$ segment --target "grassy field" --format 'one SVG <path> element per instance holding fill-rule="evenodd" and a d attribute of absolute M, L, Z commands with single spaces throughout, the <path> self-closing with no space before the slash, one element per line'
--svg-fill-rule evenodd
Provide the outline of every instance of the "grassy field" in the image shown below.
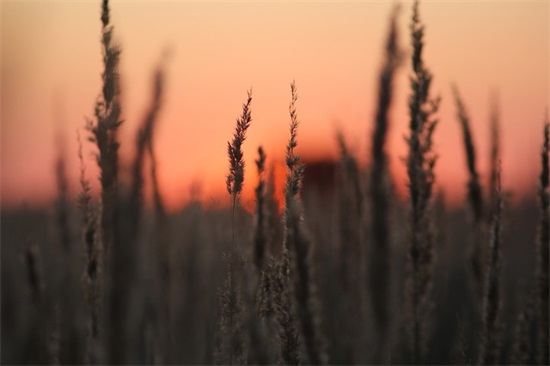
<path fill-rule="evenodd" d="M 133 141 L 119 141 L 118 130 L 122 123 L 118 64 L 122 46 L 114 43 L 108 0 L 102 2 L 103 88 L 80 144 L 81 178 L 78 198 L 69 196 L 65 157 L 60 155 L 55 172 L 59 195 L 51 207 L 40 209 L 29 206 L 1 211 L 1 363 L 11 364 L 549 364 L 549 166 L 549 121 L 541 129 L 541 155 L 524 157 L 540 164 L 540 180 L 531 182 L 536 196 L 513 204 L 501 180 L 498 110 L 493 111 L 490 172 L 479 172 L 467 108 L 457 86 L 452 87 L 458 120 L 464 144 L 468 194 L 462 207 L 447 207 L 439 191 L 434 189 L 437 154 L 431 141 L 437 133 L 439 100 L 430 89 L 433 76 L 423 55 L 424 32 L 419 3 L 414 2 L 409 34 L 413 53 L 406 59 L 398 43 L 397 8 L 390 16 L 378 86 L 377 108 L 370 145 L 372 160 L 364 167 L 350 151 L 342 134 L 336 137 L 340 150 L 339 160 L 303 161 L 297 153 L 300 139 L 299 84 L 289 83 L 289 139 L 284 151 L 286 167 L 283 202 L 279 202 L 269 157 L 260 146 L 255 166 L 244 166 L 243 148 L 248 128 L 253 125 L 254 94 L 251 90 L 245 95 L 233 136 L 228 136 L 228 174 L 219 178 L 226 181 L 228 206 L 211 206 L 197 199 L 176 212 L 167 212 L 157 179 L 154 133 L 164 91 L 164 64 L 157 66 L 150 107 Z M 409 131 L 406 137 L 407 197 L 401 200 L 389 175 L 386 142 L 396 69 L 410 65 Z M 102 192 L 93 197 L 82 157 L 83 142 L 96 146 Z M 126 143 L 136 146 L 128 177 L 122 177 L 117 148 Z M 251 211 L 240 203 L 244 181 L 255 186 L 255 205 Z M 481 184 L 480 175 L 492 177 L 487 188 Z M 150 204 L 145 204 L 146 187 L 152 191 Z"/>

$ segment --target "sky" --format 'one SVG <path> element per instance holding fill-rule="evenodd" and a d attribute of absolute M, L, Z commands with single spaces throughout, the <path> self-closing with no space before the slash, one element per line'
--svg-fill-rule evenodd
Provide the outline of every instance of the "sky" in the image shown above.
<path fill-rule="evenodd" d="M 244 147 L 246 163 L 245 198 L 249 200 L 256 181 L 254 162 L 257 146 L 264 145 L 269 161 L 282 162 L 288 137 L 290 84 L 294 79 L 298 89 L 299 143 L 298 152 L 304 159 L 335 158 L 338 150 L 334 135 L 340 127 L 362 163 L 367 165 L 377 99 L 377 84 L 393 1 L 328 2 L 324 1 L 220 1 L 214 2 L 128 0 L 110 2 L 115 39 L 122 49 L 120 67 L 124 124 L 120 132 L 122 162 L 130 162 L 134 149 L 134 135 L 151 99 L 153 71 L 168 49 L 171 56 L 166 64 L 166 88 L 155 140 L 160 188 L 170 209 L 181 207 L 198 188 L 204 201 L 224 197 L 228 164 L 226 149 L 248 89 L 253 88 L 252 121 Z M 420 6 L 421 19 L 426 26 L 424 61 L 433 74 L 432 95 L 442 96 L 434 147 L 439 156 L 436 171 L 437 189 L 442 189 L 449 204 L 465 201 L 467 177 L 462 139 L 450 86 L 453 82 L 458 86 L 469 113 L 478 157 L 478 167 L 483 183 L 488 180 L 490 96 L 497 90 L 501 120 L 503 184 L 517 199 L 535 194 L 544 116 L 549 102 L 549 3 L 545 1 L 423 1 Z M 3 0 L 0 5 L 1 206 L 49 203 L 56 195 L 54 164 L 61 151 L 65 153 L 72 193 L 78 192 L 77 130 L 85 141 L 87 134 L 83 129 L 86 118 L 90 118 L 101 89 L 100 1 L 45 1 Z M 412 3 L 403 0 L 399 19 L 400 43 L 407 60 L 397 74 L 387 147 L 391 171 L 399 192 L 405 192 L 406 174 L 402 159 L 406 154 L 408 79 L 411 73 L 409 25 Z M 86 173 L 97 191 L 99 174 L 93 155 L 95 146 L 84 141 Z"/>

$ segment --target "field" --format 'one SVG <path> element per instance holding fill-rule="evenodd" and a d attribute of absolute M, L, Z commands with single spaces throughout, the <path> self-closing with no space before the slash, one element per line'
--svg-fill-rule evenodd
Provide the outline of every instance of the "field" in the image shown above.
<path fill-rule="evenodd" d="M 537 155 L 523 157 L 538 166 L 538 179 L 533 181 L 531 194 L 515 202 L 501 181 L 502 165 L 498 104 L 492 106 L 491 160 L 487 171 L 481 171 L 467 105 L 457 86 L 453 86 L 452 100 L 462 135 L 454 136 L 462 142 L 465 166 L 456 167 L 467 172 L 467 194 L 462 205 L 448 205 L 437 188 L 436 164 L 443 164 L 433 143 L 439 127 L 438 110 L 441 101 L 431 89 L 433 75 L 425 51 L 422 5 L 415 1 L 407 35 L 412 51 L 408 56 L 398 47 L 397 6 L 390 16 L 377 88 L 376 112 L 369 144 L 369 162 L 364 165 L 340 130 L 335 138 L 340 150 L 337 160 L 300 158 L 300 83 L 288 81 L 288 144 L 279 148 L 285 155 L 284 182 L 277 182 L 270 156 L 258 146 L 254 166 L 244 164 L 248 129 L 254 127 L 254 90 L 245 91 L 233 135 L 227 135 L 227 174 L 218 178 L 227 188 L 224 204 L 211 204 L 197 197 L 178 210 L 168 209 L 158 180 L 155 132 L 167 82 L 163 61 L 155 70 L 151 102 L 134 139 L 122 140 L 121 94 L 119 62 L 124 46 L 113 41 L 118 27 L 111 21 L 109 0 L 103 0 L 101 9 L 102 87 L 92 116 L 78 137 L 80 169 L 79 196 L 70 195 L 66 157 L 61 153 L 56 164 L 57 198 L 48 208 L 26 205 L 1 209 L 1 364 L 549 364 L 549 254 L 550 242 L 549 139 L 550 121 L 541 119 Z M 387 142 L 397 69 L 406 65 L 410 70 L 406 148 L 406 196 L 399 193 L 388 166 Z M 83 146 L 94 146 L 100 175 L 100 191 L 94 193 L 83 153 Z M 119 146 L 132 143 L 136 150 L 129 162 L 120 160 Z M 254 205 L 243 204 L 243 185 L 254 186 Z M 480 176 L 491 177 L 486 185 Z"/>

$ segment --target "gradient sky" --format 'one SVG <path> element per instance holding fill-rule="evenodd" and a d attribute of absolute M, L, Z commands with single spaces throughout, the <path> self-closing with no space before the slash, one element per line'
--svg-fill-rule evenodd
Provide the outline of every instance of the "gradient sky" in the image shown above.
<path fill-rule="evenodd" d="M 156 145 L 160 186 L 171 209 L 181 206 L 189 197 L 191 186 L 200 183 L 205 200 L 223 193 L 227 171 L 226 142 L 230 138 L 248 88 L 253 87 L 252 122 L 244 149 L 247 162 L 245 185 L 249 190 L 256 184 L 254 161 L 257 146 L 263 143 L 269 159 L 281 159 L 288 136 L 290 83 L 295 78 L 299 93 L 299 153 L 310 158 L 336 156 L 334 132 L 339 125 L 362 160 L 366 163 L 376 104 L 377 83 L 392 1 L 322 2 L 249 1 L 245 2 L 132 1 L 111 2 L 111 19 L 115 26 L 115 38 L 122 48 L 121 72 L 123 95 L 124 123 L 121 134 L 123 160 L 128 160 L 133 151 L 133 136 L 150 100 L 153 70 L 167 47 L 172 55 L 167 65 L 166 95 L 158 126 Z M 470 114 L 482 180 L 488 177 L 490 90 L 499 91 L 502 132 L 503 185 L 517 197 L 534 193 L 545 110 L 549 103 L 549 3 L 545 1 L 428 1 L 421 3 L 421 17 L 426 26 L 425 62 L 434 75 L 433 92 L 442 95 L 435 149 L 440 155 L 435 178 L 450 202 L 463 202 L 467 180 L 465 160 L 450 84 L 456 81 Z M 54 163 L 59 150 L 58 131 L 63 131 L 73 193 L 78 189 L 78 169 L 76 133 L 93 114 L 94 103 L 101 89 L 100 1 L 1 1 L 1 203 L 9 207 L 22 202 L 45 203 L 55 195 Z M 388 145 L 391 169 L 402 191 L 405 183 L 405 167 L 399 158 L 406 155 L 405 135 L 408 123 L 407 112 L 409 57 L 398 75 Z M 412 2 L 404 2 L 399 20 L 401 46 L 410 55 L 408 28 Z M 93 146 L 87 143 L 84 148 L 88 175 L 97 189 L 97 168 L 92 156 Z"/>

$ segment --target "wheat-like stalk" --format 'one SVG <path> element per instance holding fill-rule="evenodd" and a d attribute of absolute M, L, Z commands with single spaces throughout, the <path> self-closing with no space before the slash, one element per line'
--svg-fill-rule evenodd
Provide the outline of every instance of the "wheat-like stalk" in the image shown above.
<path fill-rule="evenodd" d="M 101 296 L 101 281 L 99 281 L 102 261 L 101 248 L 97 240 L 97 219 L 95 210 L 92 204 L 91 189 L 90 183 L 86 176 L 86 168 L 83 157 L 82 143 L 80 134 L 77 130 L 78 153 L 77 153 L 80 165 L 80 178 L 79 176 L 80 190 L 77 200 L 77 204 L 82 214 L 82 229 L 81 240 L 84 245 L 85 271 L 84 269 L 85 293 L 90 314 L 89 319 L 88 341 L 86 358 L 92 363 L 96 362 L 94 351 L 95 345 L 98 340 L 100 332 L 100 316 L 102 307 Z"/>
<path fill-rule="evenodd" d="M 285 222 L 286 230 L 284 250 L 289 252 L 283 258 L 293 268 L 288 268 L 289 277 L 294 285 L 294 296 L 304 342 L 310 364 L 324 364 L 328 361 L 324 347 L 324 341 L 321 335 L 316 310 L 317 302 L 315 296 L 315 288 L 313 284 L 313 271 L 311 257 L 311 249 L 312 245 L 310 237 L 305 231 L 303 224 L 303 211 L 300 198 L 304 169 L 304 165 L 294 150 L 297 145 L 297 131 L 299 124 L 296 106 L 298 98 L 297 90 L 294 80 L 291 84 L 291 101 L 289 106 L 290 122 L 290 138 L 287 147 L 286 159 L 287 173 L 285 191 Z"/>
<path fill-rule="evenodd" d="M 358 294 L 354 286 L 355 279 L 360 269 L 360 249 L 361 241 L 360 228 L 363 212 L 363 200 L 361 186 L 361 175 L 359 165 L 356 158 L 350 153 L 342 132 L 340 130 L 336 136 L 338 145 L 340 150 L 340 166 L 341 172 L 340 177 L 339 202 L 340 206 L 339 211 L 339 220 L 341 255 L 339 266 L 343 282 L 342 284 L 345 290 Z"/>
<path fill-rule="evenodd" d="M 147 151 L 153 159 L 153 136 L 158 114 L 160 110 L 163 93 L 163 89 L 164 79 L 162 69 L 158 68 L 155 73 L 153 87 L 153 96 L 151 105 L 137 133 L 136 140 L 136 155 L 134 159 L 132 171 L 133 178 L 131 196 L 136 206 L 131 212 L 138 213 L 143 203 L 144 165 Z M 152 174 L 153 181 L 156 181 L 156 174 Z M 137 226 L 135 223 L 133 226 Z"/>
<path fill-rule="evenodd" d="M 363 238 L 363 206 L 364 202 L 360 167 L 356 158 L 349 150 L 347 144 L 341 131 L 337 131 L 336 139 L 340 150 L 340 155 L 337 192 L 338 202 L 339 257 L 336 264 L 338 268 L 338 281 L 341 285 L 341 295 L 338 302 L 338 308 L 342 311 L 357 314 L 357 316 L 344 318 L 332 332 L 343 332 L 337 340 L 338 346 L 343 348 L 341 353 L 343 357 L 338 361 L 347 364 L 354 363 L 357 359 L 357 352 L 361 352 L 359 346 L 362 327 L 362 289 L 365 285 L 357 279 L 362 278 Z"/>
<path fill-rule="evenodd" d="M 291 253 L 290 243 L 288 239 L 290 208 L 287 204 L 291 197 L 295 197 L 298 195 L 304 168 L 294 150 L 297 145 L 297 133 L 298 123 L 296 108 L 295 104 L 298 98 L 295 83 L 291 82 L 291 102 L 289 107 L 289 111 L 291 119 L 290 128 L 290 138 L 286 150 L 286 159 L 287 173 L 284 191 L 285 195 L 285 210 L 284 214 L 285 234 L 283 241 L 282 255 L 281 260 L 271 265 L 273 268 L 270 283 L 273 289 L 273 297 L 275 301 L 274 308 L 278 325 L 279 353 L 279 363 L 286 365 L 299 364 L 301 360 L 300 351 L 300 338 L 292 308 L 290 275 Z"/>
<path fill-rule="evenodd" d="M 70 246 L 71 243 L 70 236 L 68 204 L 68 188 L 69 184 L 66 172 L 66 162 L 64 150 L 62 146 L 56 164 L 56 178 L 58 194 L 57 211 L 56 209 L 58 231 L 61 247 L 64 253 L 69 253 L 72 249 Z M 60 145 L 63 146 L 63 141 Z"/>
<path fill-rule="evenodd" d="M 291 89 L 291 101 L 289 107 L 290 121 L 290 137 L 286 149 L 286 155 L 285 160 L 287 168 L 286 180 L 284 189 L 285 197 L 285 215 L 284 219 L 286 232 L 283 244 L 283 261 L 287 266 L 285 272 L 290 274 L 290 256 L 291 250 L 289 240 L 287 239 L 290 211 L 290 205 L 288 204 L 291 200 L 299 198 L 305 166 L 300 160 L 300 156 L 296 154 L 294 149 L 297 147 L 297 131 L 299 123 L 297 116 L 296 103 L 298 96 L 294 80 L 290 85 Z"/>
<path fill-rule="evenodd" d="M 38 249 L 36 245 L 29 245 L 25 250 L 25 262 L 27 281 L 28 287 L 30 291 L 30 296 L 32 304 L 36 304 L 39 302 L 43 285 L 42 280 L 40 273 L 40 268 L 38 256 Z"/>
<path fill-rule="evenodd" d="M 166 355 L 169 346 L 167 330 L 170 314 L 169 299 L 170 277 L 168 230 L 165 218 L 165 210 L 158 184 L 156 160 L 154 152 L 154 136 L 163 102 L 165 78 L 164 66 L 162 62 L 155 69 L 153 76 L 151 103 L 139 128 L 136 137 L 136 152 L 132 169 L 132 183 L 128 213 L 124 216 L 128 219 L 130 227 L 127 231 L 125 242 L 137 244 L 139 231 L 140 215 L 143 210 L 145 173 L 144 171 L 146 158 L 149 157 L 150 163 L 150 176 L 153 192 L 153 200 L 156 216 L 155 231 L 157 239 L 153 251 L 156 258 L 157 280 L 157 293 L 154 301 L 159 313 L 158 317 L 149 326 L 157 332 L 157 336 L 151 339 L 153 349 L 163 349 Z M 160 359 L 160 352 L 156 352 L 156 358 Z"/>
<path fill-rule="evenodd" d="M 219 326 L 222 338 L 217 351 L 216 357 L 219 363 L 232 365 L 237 364 L 246 364 L 247 356 L 243 336 L 243 318 L 245 314 L 241 296 L 241 290 L 237 276 L 236 263 L 242 262 L 242 258 L 237 258 L 236 250 L 232 252 L 224 257 L 224 260 L 227 265 L 227 275 L 222 287 L 218 291 L 218 295 L 220 306 L 220 315 Z"/>
<path fill-rule="evenodd" d="M 312 251 L 312 244 L 310 235 L 306 232 L 302 220 L 302 209 L 299 201 L 292 199 L 286 203 L 288 205 L 287 228 L 287 233 L 286 237 L 290 246 L 293 250 L 293 265 L 291 273 L 294 287 L 293 289 L 299 321 L 308 357 L 310 364 L 315 365 L 327 364 L 328 362 L 325 346 L 325 341 L 321 334 L 320 321 L 318 314 L 318 301 L 316 297 L 316 288 L 313 281 L 314 274 L 313 270 Z"/>
<path fill-rule="evenodd" d="M 97 158 L 101 173 L 100 178 L 102 190 L 101 195 L 101 201 L 102 207 L 100 229 L 101 240 L 105 253 L 115 239 L 118 166 L 118 154 L 119 143 L 116 136 L 118 128 L 122 122 L 120 118 L 121 114 L 119 76 L 118 67 L 121 52 L 120 47 L 113 42 L 113 27 L 110 23 L 110 12 L 108 0 L 103 0 L 101 17 L 102 25 L 102 49 L 104 70 L 102 76 L 103 85 L 101 96 L 95 106 L 95 117 L 96 121 L 88 120 L 87 128 L 92 134 L 91 141 L 96 143 L 99 151 Z"/>
<path fill-rule="evenodd" d="M 300 349 L 301 345 L 299 333 L 294 315 L 292 311 L 291 296 L 288 275 L 288 264 L 285 259 L 288 257 L 284 257 L 279 261 L 272 259 L 269 264 L 268 271 L 270 288 L 272 292 L 272 307 L 276 314 L 276 319 L 278 327 L 277 332 L 277 336 L 279 343 L 279 350 L 278 363 L 282 365 L 299 365 L 301 361 Z"/>
<path fill-rule="evenodd" d="M 490 136 L 491 140 L 490 149 L 490 171 L 489 194 L 490 199 L 489 206 L 486 213 L 489 220 L 492 218 L 492 210 L 496 204 L 495 189 L 497 177 L 497 172 L 498 162 L 500 158 L 500 120 L 498 104 L 498 96 L 495 91 L 491 98 L 490 115 Z"/>
<path fill-rule="evenodd" d="M 118 226 L 118 153 L 119 143 L 117 137 L 117 131 L 121 123 L 120 89 L 118 68 L 121 50 L 113 41 L 113 27 L 110 22 L 109 0 L 103 0 L 101 13 L 102 33 L 101 43 L 103 57 L 102 92 L 95 105 L 95 121 L 88 120 L 86 128 L 93 134 L 89 139 L 97 145 L 98 149 L 97 160 L 100 170 L 101 194 L 101 212 L 99 222 L 98 241 L 102 247 L 100 252 L 103 256 L 99 260 L 104 264 L 109 255 L 108 251 L 112 250 L 118 234 L 117 230 Z M 118 343 L 123 334 L 115 334 L 122 328 L 114 324 L 110 324 L 115 333 L 109 332 L 108 344 L 112 346 L 111 340 L 115 339 Z M 123 361 L 113 356 L 115 354 L 122 354 L 117 347 L 110 347 L 113 362 Z M 103 302 L 103 293 L 106 287 L 104 285 L 97 288 L 100 290 L 98 302 Z M 112 306 L 108 314 L 117 323 L 120 319 L 120 314 L 112 314 Z M 99 267 L 111 267 L 100 263 Z M 105 283 L 107 276 L 103 275 L 103 280 Z M 97 322 L 102 322 L 100 317 Z"/>
<path fill-rule="evenodd" d="M 473 220 L 474 231 L 473 245 L 471 255 L 471 260 L 472 270 L 478 294 L 482 295 L 483 289 L 483 274 L 484 270 L 483 266 L 485 254 L 483 250 L 484 213 L 483 193 L 476 164 L 476 152 L 470 125 L 470 119 L 463 101 L 459 93 L 458 87 L 455 85 L 451 86 L 455 101 L 457 112 L 457 118 L 461 127 L 466 158 L 466 163 L 469 175 L 468 188 L 468 199 Z"/>
<path fill-rule="evenodd" d="M 418 8 L 419 4 L 415 1 L 413 7 L 412 21 L 410 26 L 413 46 L 412 61 L 413 74 L 411 78 L 411 84 L 412 94 L 409 100 L 410 128 L 410 134 L 407 140 L 409 149 L 407 160 L 408 183 L 411 206 L 410 222 L 409 269 L 408 283 L 409 297 L 412 313 L 412 336 L 411 340 L 414 363 L 421 363 L 426 335 L 426 309 L 429 304 L 428 294 L 431 284 L 433 257 L 433 240 L 430 226 L 431 222 L 429 215 L 430 200 L 435 176 L 433 171 L 436 161 L 436 156 L 432 150 L 432 140 L 437 121 L 432 117 L 439 107 L 439 98 L 434 100 L 429 98 L 429 91 L 432 79 L 432 75 L 425 67 L 422 56 L 424 31 L 424 27 L 420 21 Z"/>
<path fill-rule="evenodd" d="M 247 91 L 247 99 L 245 103 L 243 103 L 241 116 L 237 119 L 236 128 L 231 142 L 228 142 L 229 169 L 229 173 L 226 180 L 226 186 L 231 198 L 232 208 L 234 214 L 236 204 L 243 187 L 245 163 L 242 149 L 242 145 L 246 137 L 246 133 L 252 120 L 251 113 L 252 90 Z"/>
<path fill-rule="evenodd" d="M 538 263 L 538 317 L 539 329 L 538 358 L 539 364 L 545 365 L 550 363 L 549 327 L 550 327 L 549 315 L 550 309 L 549 300 L 550 292 L 549 269 L 550 241 L 550 193 L 549 189 L 550 175 L 549 161 L 550 145 L 550 124 L 547 114 L 543 132 L 543 145 L 541 151 L 541 172 L 539 178 L 539 186 L 538 191 L 540 210 L 540 217 L 538 237 L 538 251 L 537 255 Z"/>
<path fill-rule="evenodd" d="M 46 288 L 47 277 L 44 272 L 44 258 L 40 255 L 38 246 L 34 243 L 26 243 L 24 251 L 24 260 L 26 280 L 26 285 L 30 293 L 30 301 L 32 305 L 32 312 L 30 315 L 33 321 L 33 325 L 29 339 L 31 343 L 31 353 L 29 360 L 31 364 L 44 364 L 52 362 L 51 335 L 50 329 L 52 321 L 48 316 L 53 317 L 54 313 L 50 303 L 51 299 Z"/>
<path fill-rule="evenodd" d="M 371 240 L 368 253 L 368 275 L 371 298 L 374 314 L 374 322 L 379 344 L 377 354 L 382 356 L 385 347 L 388 327 L 390 303 L 389 293 L 390 281 L 390 257 L 388 175 L 388 163 L 385 148 L 389 123 L 389 112 L 393 96 L 393 85 L 396 72 L 402 60 L 402 56 L 399 46 L 397 19 L 399 9 L 396 5 L 390 18 L 390 24 L 385 46 L 385 59 L 378 79 L 378 104 L 376 113 L 374 130 L 372 136 L 372 163 L 370 175 L 371 229 Z M 378 362 L 382 360 L 381 356 L 376 358 Z"/>
<path fill-rule="evenodd" d="M 147 149 L 150 160 L 150 175 L 152 184 L 155 209 L 158 217 L 162 218 L 166 215 L 166 211 L 158 182 L 157 167 L 157 161 L 154 148 L 154 127 L 157 123 L 154 122 L 158 119 L 159 110 L 161 106 L 165 80 L 163 64 L 162 64 L 157 67 L 154 75 L 153 92 L 153 101 L 146 120 L 149 122 L 144 125 L 144 129 L 148 126 L 149 130 L 147 142 Z"/>
<path fill-rule="evenodd" d="M 57 343 L 54 348 L 54 360 L 63 364 L 83 364 L 85 356 L 85 327 L 81 325 L 80 319 L 85 316 L 81 304 L 84 300 L 81 285 L 78 281 L 78 273 L 76 257 L 77 252 L 73 242 L 70 216 L 69 187 L 69 181 L 67 175 L 67 167 L 64 135 L 59 133 L 59 153 L 56 164 L 56 178 L 58 195 L 56 209 L 57 238 L 59 242 L 59 254 L 64 264 L 60 270 L 60 285 L 63 290 L 53 296 L 57 310 L 55 314 L 56 319 L 55 330 Z"/>
<path fill-rule="evenodd" d="M 297 130 L 299 125 L 299 121 L 297 115 L 296 104 L 298 97 L 296 85 L 294 81 L 290 84 L 291 90 L 291 101 L 289 107 L 289 112 L 291 121 L 290 126 L 290 138 L 286 150 L 286 157 L 285 161 L 288 170 L 285 187 L 285 196 L 290 197 L 298 197 L 300 193 L 304 169 L 304 164 L 300 162 L 300 157 L 295 153 L 295 149 L 297 146 Z"/>
<path fill-rule="evenodd" d="M 246 361 L 247 356 L 244 348 L 242 315 L 244 311 L 240 293 L 239 276 L 243 261 L 240 252 L 240 246 L 235 247 L 235 217 L 238 200 L 243 188 L 245 163 L 242 146 L 246 138 L 246 133 L 252 121 L 251 112 L 252 92 L 250 89 L 247 93 L 247 100 L 242 106 L 242 113 L 236 122 L 236 126 L 232 141 L 228 143 L 229 171 L 226 181 L 227 190 L 230 196 L 232 220 L 232 244 L 230 252 L 225 259 L 227 263 L 227 276 L 222 288 L 217 291 L 221 309 L 220 330 L 223 338 L 218 348 L 218 359 L 224 363 L 242 363 Z"/>
<path fill-rule="evenodd" d="M 476 164 L 476 155 L 475 146 L 470 126 L 470 119 L 463 101 L 459 93 L 457 86 L 453 84 L 452 90 L 455 100 L 457 111 L 457 118 L 461 127 L 463 135 L 463 140 L 466 157 L 467 166 L 470 177 L 468 184 L 468 196 L 474 220 L 474 223 L 479 224 L 483 218 L 483 200 L 482 191 Z"/>
<path fill-rule="evenodd" d="M 98 252 L 100 248 L 97 247 L 96 234 L 97 225 L 93 205 L 92 207 L 91 186 L 89 181 L 86 177 L 86 167 L 84 163 L 80 133 L 77 132 L 78 152 L 78 156 L 80 164 L 80 178 L 79 176 L 80 190 L 77 200 L 77 204 L 82 214 L 83 241 L 85 246 L 86 260 L 86 276 L 90 284 L 89 286 L 90 292 L 97 285 L 97 274 L 100 256 Z M 92 329 L 93 337 L 97 338 L 97 319 L 92 315 Z M 96 297 L 91 295 L 89 299 L 91 309 L 94 309 L 91 300 Z"/>
<path fill-rule="evenodd" d="M 267 245 L 265 225 L 265 189 L 266 184 L 264 176 L 266 156 L 261 145 L 258 149 L 258 158 L 255 162 L 257 167 L 258 175 L 258 184 L 255 189 L 256 203 L 254 217 L 254 239 L 253 237 L 254 245 L 254 262 L 260 271 L 263 267 L 265 257 L 265 253 Z"/>
<path fill-rule="evenodd" d="M 497 171 L 496 190 L 496 204 L 491 231 L 491 236 L 489 248 L 489 257 L 485 277 L 485 288 L 483 300 L 483 315 L 482 319 L 483 327 L 478 364 L 483 365 L 499 364 L 500 337 L 501 289 L 502 251 L 501 247 L 502 243 L 501 234 L 502 229 L 501 216 L 503 202 L 500 177 L 500 166 Z"/>

